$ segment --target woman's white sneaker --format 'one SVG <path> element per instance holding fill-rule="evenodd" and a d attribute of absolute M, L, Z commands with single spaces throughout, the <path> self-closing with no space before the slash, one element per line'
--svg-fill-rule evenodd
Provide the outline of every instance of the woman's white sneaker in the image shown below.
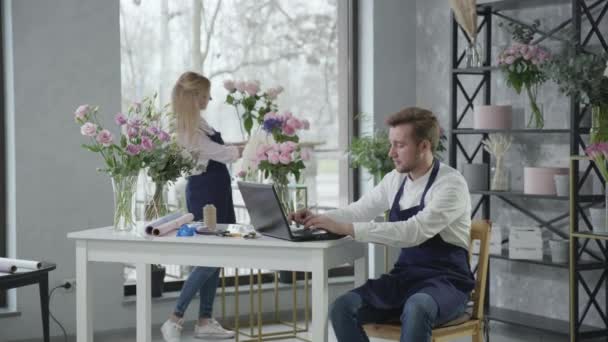
<path fill-rule="evenodd" d="M 174 322 L 170 319 L 163 323 L 160 329 L 163 337 L 164 341 L 169 342 L 180 342 L 181 338 L 181 334 L 183 327 L 182 328 L 183 319 L 178 322 Z"/>
<path fill-rule="evenodd" d="M 194 330 L 194 337 L 200 339 L 227 339 L 235 337 L 235 333 L 232 331 L 224 329 L 214 318 L 209 318 L 208 324 L 201 326 L 197 324 Z"/>

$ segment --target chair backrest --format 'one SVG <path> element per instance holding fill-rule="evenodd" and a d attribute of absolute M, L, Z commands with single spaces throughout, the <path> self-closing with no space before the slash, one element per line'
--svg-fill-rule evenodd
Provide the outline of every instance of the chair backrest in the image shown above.
<path fill-rule="evenodd" d="M 484 307 L 487 279 L 487 274 L 489 259 L 489 245 L 491 233 L 491 222 L 487 220 L 476 220 L 472 222 L 470 236 L 469 259 L 470 261 L 473 253 L 473 247 L 476 240 L 480 241 L 476 275 L 475 276 L 475 286 L 471 296 L 473 304 L 472 318 L 481 320 L 484 316 Z"/>

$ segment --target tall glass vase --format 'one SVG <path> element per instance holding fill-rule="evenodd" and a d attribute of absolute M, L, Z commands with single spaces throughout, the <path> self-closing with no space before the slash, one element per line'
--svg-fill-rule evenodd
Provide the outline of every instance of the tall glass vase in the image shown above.
<path fill-rule="evenodd" d="M 496 157 L 496 163 L 492 170 L 492 179 L 490 189 L 494 191 L 509 191 L 509 186 L 510 174 L 509 169 L 505 166 L 504 162 L 504 158 L 504 156 Z"/>
<path fill-rule="evenodd" d="M 111 179 L 113 189 L 114 207 L 114 231 L 130 231 L 135 228 L 136 221 L 135 217 L 136 194 L 138 175 L 129 175 L 125 176 L 121 175 L 113 175 Z"/>
<path fill-rule="evenodd" d="M 608 104 L 602 104 L 598 105 L 592 105 L 592 119 L 590 131 L 590 143 L 604 142 L 608 141 Z"/>
<path fill-rule="evenodd" d="M 529 84 L 525 85 L 525 89 L 528 96 L 530 108 L 532 112 L 528 121 L 527 126 L 529 128 L 533 128 L 540 129 L 544 127 L 544 118 L 543 114 L 542 105 L 543 104 L 539 105 L 537 100 L 538 92 L 540 85 L 535 83 L 536 84 Z"/>
<path fill-rule="evenodd" d="M 465 64 L 467 68 L 473 68 L 482 67 L 482 51 L 481 46 L 476 40 L 472 40 L 468 45 L 465 51 Z"/>

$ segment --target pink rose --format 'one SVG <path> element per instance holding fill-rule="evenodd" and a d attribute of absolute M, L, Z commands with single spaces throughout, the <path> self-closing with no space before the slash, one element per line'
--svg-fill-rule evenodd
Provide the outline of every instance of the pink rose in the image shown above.
<path fill-rule="evenodd" d="M 117 125 L 121 126 L 127 123 L 127 119 L 125 115 L 122 113 L 120 112 L 115 115 L 115 119 L 114 120 Z"/>
<path fill-rule="evenodd" d="M 225 89 L 231 93 L 234 93 L 236 90 L 235 81 L 231 80 L 225 80 L 223 84 Z"/>
<path fill-rule="evenodd" d="M 244 178 L 246 175 L 246 171 L 242 170 L 237 173 L 237 177 L 242 178 Z"/>
<path fill-rule="evenodd" d="M 286 123 L 287 124 L 284 124 L 282 128 L 283 132 L 283 134 L 290 136 L 296 135 L 295 134 L 296 130 L 295 127 L 292 126 Z"/>
<path fill-rule="evenodd" d="M 110 131 L 104 129 L 99 132 L 99 133 L 96 138 L 96 141 L 106 147 L 110 146 L 112 143 L 113 137 Z"/>
<path fill-rule="evenodd" d="M 297 119 L 292 117 L 293 118 L 288 119 L 287 123 L 286 124 L 292 127 L 296 130 L 302 129 L 303 126 L 300 120 Z"/>
<path fill-rule="evenodd" d="M 152 140 L 148 137 L 144 136 L 141 140 L 141 148 L 146 151 L 152 151 L 154 148 L 154 144 Z"/>
<path fill-rule="evenodd" d="M 505 58 L 505 63 L 509 65 L 513 64 L 515 60 L 516 59 L 512 56 L 509 56 Z"/>
<path fill-rule="evenodd" d="M 258 81 L 254 81 L 250 82 L 247 82 L 245 86 L 245 91 L 251 96 L 255 95 L 259 92 L 260 88 L 259 83 Z"/>
<path fill-rule="evenodd" d="M 89 105 L 85 104 L 78 107 L 74 113 L 75 119 L 77 122 L 81 122 L 85 120 L 88 113 L 90 109 Z"/>
<path fill-rule="evenodd" d="M 297 144 L 291 141 L 289 141 L 280 144 L 279 149 L 281 153 L 292 153 L 297 148 Z"/>
<path fill-rule="evenodd" d="M 133 156 L 139 154 L 140 152 L 141 151 L 139 146 L 138 145 L 130 144 L 126 147 L 126 153 Z"/>
<path fill-rule="evenodd" d="M 170 135 L 166 132 L 161 130 L 158 134 L 157 136 L 160 141 L 167 142 L 170 140 Z"/>
<path fill-rule="evenodd" d="M 245 91 L 247 84 L 247 83 L 243 81 L 239 81 L 235 83 L 235 87 L 237 91 L 241 92 L 245 92 Z"/>
<path fill-rule="evenodd" d="M 97 131 L 97 125 L 90 122 L 87 122 L 81 126 L 81 134 L 85 136 L 93 137 L 96 135 Z"/>
<path fill-rule="evenodd" d="M 303 119 L 305 120 L 302 120 L 302 126 L 304 130 L 309 130 L 310 128 L 310 123 L 307 119 Z"/>
<path fill-rule="evenodd" d="M 270 151 L 269 153 L 268 151 L 268 162 L 274 165 L 278 164 L 280 161 L 280 155 L 278 152 L 274 151 Z"/>
<path fill-rule="evenodd" d="M 138 136 L 139 132 L 139 130 L 137 127 L 133 126 L 129 126 L 128 128 L 127 126 L 127 135 L 129 138 L 133 138 Z"/>
<path fill-rule="evenodd" d="M 282 153 L 279 155 L 279 159 L 280 163 L 286 165 L 292 162 L 292 158 L 291 153 Z"/>
<path fill-rule="evenodd" d="M 301 156 L 302 160 L 307 161 L 311 159 L 312 155 L 311 149 L 305 148 L 301 150 Z"/>

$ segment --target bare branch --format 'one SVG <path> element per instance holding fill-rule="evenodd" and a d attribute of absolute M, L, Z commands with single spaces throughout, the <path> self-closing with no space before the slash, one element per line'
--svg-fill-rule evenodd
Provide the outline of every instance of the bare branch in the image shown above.
<path fill-rule="evenodd" d="M 229 68 L 220 69 L 216 70 L 209 75 L 210 79 L 220 75 L 227 74 L 232 74 L 238 71 L 243 68 L 251 66 L 263 66 L 282 60 L 287 60 L 298 56 L 298 54 L 292 53 L 288 53 L 284 54 L 281 54 L 273 58 L 262 59 L 258 60 L 245 61 L 233 67 Z"/>
<path fill-rule="evenodd" d="M 217 5 L 212 16 L 209 27 L 206 30 L 205 50 L 202 54 L 201 62 L 204 66 L 205 61 L 206 61 L 209 54 L 210 48 L 210 43 L 212 38 L 215 31 L 215 26 L 218 15 L 222 2 L 222 0 L 219 0 Z"/>

